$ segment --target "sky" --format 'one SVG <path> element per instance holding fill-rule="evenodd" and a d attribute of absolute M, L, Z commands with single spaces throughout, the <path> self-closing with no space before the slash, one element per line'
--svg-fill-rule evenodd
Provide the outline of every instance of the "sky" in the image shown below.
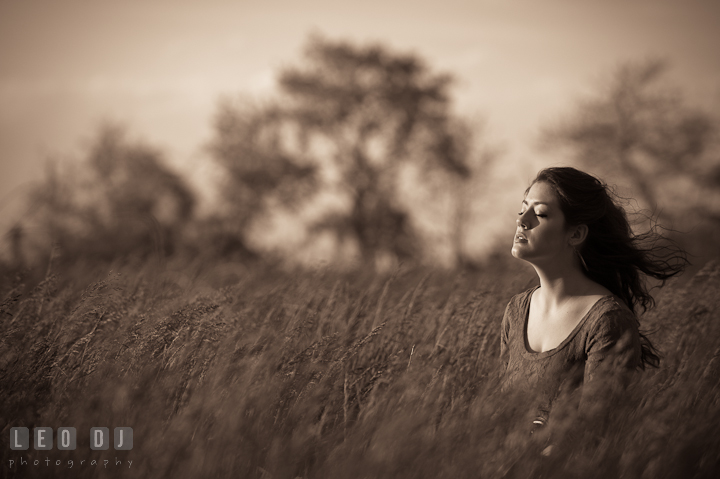
<path fill-rule="evenodd" d="M 82 157 L 102 120 L 124 123 L 131 136 L 163 149 L 170 163 L 197 178 L 209 178 L 213 167 L 204 147 L 212 136 L 212 120 L 220 97 L 241 94 L 263 98 L 272 94 L 278 70 L 300 61 L 304 44 L 311 33 L 360 43 L 381 42 L 398 51 L 418 53 L 434 71 L 454 74 L 453 100 L 457 113 L 485 119 L 485 136 L 503 151 L 504 176 L 525 183 L 534 176 L 537 166 L 554 160 L 535 148 L 539 129 L 569 113 L 576 100 L 596 88 L 620 62 L 662 57 L 671 65 L 666 81 L 680 88 L 689 103 L 720 112 L 720 2 L 713 0 L 603 0 L 473 0 L 295 1 L 163 0 L 0 0 L 0 220 L 18 214 L 17 201 L 33 182 L 42 178 L 47 160 L 66 161 Z M 197 187 L 212 188 L 204 179 Z"/>

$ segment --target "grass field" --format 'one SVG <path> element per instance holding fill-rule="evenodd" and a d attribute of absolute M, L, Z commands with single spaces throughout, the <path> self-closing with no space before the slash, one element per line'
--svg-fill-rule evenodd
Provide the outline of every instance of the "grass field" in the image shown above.
<path fill-rule="evenodd" d="M 661 368 L 638 374 L 622 401 L 614 403 L 602 418 L 584 417 L 555 426 L 552 454 L 543 456 L 544 439 L 529 435 L 524 403 L 499 394 L 499 324 L 509 298 L 534 283 L 533 271 L 517 266 L 490 266 L 474 274 L 407 270 L 384 276 L 367 273 L 287 272 L 231 266 L 206 267 L 119 268 L 92 282 L 70 272 L 49 273 L 38 285 L 7 280 L 1 294 L 0 387 L 2 391 L 2 477 L 106 477 L 417 478 L 508 477 L 689 478 L 720 477 L 720 265 L 716 261 L 682 284 L 671 284 L 656 292 L 657 307 L 640 319 L 663 354 Z M 79 433 L 76 451 L 13 451 L 8 444 L 10 427 L 73 426 Z M 91 451 L 89 428 L 129 426 L 135 431 L 132 451 Z"/>

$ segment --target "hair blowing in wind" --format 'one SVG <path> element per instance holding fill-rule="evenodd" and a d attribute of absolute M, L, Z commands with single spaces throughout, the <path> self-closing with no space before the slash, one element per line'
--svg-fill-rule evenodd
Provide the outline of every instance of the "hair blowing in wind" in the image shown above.
<path fill-rule="evenodd" d="M 655 302 L 649 291 L 647 279 L 653 278 L 662 282 L 681 273 L 689 263 L 686 252 L 672 240 L 660 233 L 658 224 L 653 224 L 648 231 L 634 234 L 625 211 L 619 204 L 619 197 L 600 179 L 571 167 L 554 167 L 541 170 L 531 184 L 547 182 L 555 192 L 568 225 L 586 224 L 588 228 L 588 236 L 578 250 L 583 262 L 585 275 L 605 287 L 621 299 L 636 314 L 639 306 L 645 312 L 654 306 Z M 645 334 L 641 333 L 642 365 L 659 366 L 659 357 L 657 351 Z"/>

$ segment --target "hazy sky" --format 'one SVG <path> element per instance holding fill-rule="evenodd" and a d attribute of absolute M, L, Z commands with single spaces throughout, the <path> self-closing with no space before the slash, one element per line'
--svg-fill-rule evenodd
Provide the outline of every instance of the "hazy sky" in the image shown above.
<path fill-rule="evenodd" d="M 0 208 L 0 218 L 12 210 L 11 205 L 30 180 L 41 178 L 46 158 L 79 158 L 101 119 L 124 122 L 132 135 L 164 149 L 173 164 L 198 170 L 207 159 L 201 147 L 210 138 L 212 118 L 219 96 L 240 93 L 266 95 L 272 92 L 276 71 L 298 60 L 309 33 L 363 42 L 379 40 L 398 50 L 419 53 L 434 70 L 451 72 L 458 78 L 454 91 L 457 111 L 486 117 L 489 138 L 505 149 L 505 164 L 514 165 L 540 158 L 532 149 L 538 128 L 567 112 L 575 99 L 595 86 L 621 61 L 662 55 L 672 63 L 668 79 L 682 89 L 690 102 L 718 110 L 720 99 L 720 1 L 714 0 L 593 0 L 544 0 L 344 1 L 114 0 L 0 0 Z M 523 174 L 523 179 L 531 178 L 534 170 Z"/>

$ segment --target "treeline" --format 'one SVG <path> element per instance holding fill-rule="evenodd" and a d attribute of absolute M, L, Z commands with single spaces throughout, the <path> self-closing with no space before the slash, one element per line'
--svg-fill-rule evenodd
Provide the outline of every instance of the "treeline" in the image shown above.
<path fill-rule="evenodd" d="M 5 268 L 22 268 L 51 257 L 57 262 L 96 264 L 121 260 L 142 261 L 184 257 L 213 261 L 296 261 L 300 251 L 318 252 L 329 261 L 341 263 L 352 257 L 359 264 L 383 269 L 400 263 L 436 263 L 472 267 L 478 260 L 468 248 L 467 227 L 474 218 L 472 205 L 491 177 L 501 153 L 484 138 L 481 127 L 454 113 L 451 98 L 452 76 L 433 71 L 418 55 L 395 52 L 382 44 L 358 45 L 311 36 L 300 63 L 280 70 L 275 97 L 261 101 L 226 99 L 221 101 L 213 120 L 214 132 L 208 155 L 222 173 L 217 204 L 210 214 L 199 215 L 197 198 L 186 177 L 172 170 L 159 149 L 130 139 L 118 125 L 102 126 L 82 162 L 51 169 L 29 196 L 30 210 L 5 236 Z M 651 216 L 682 229 L 698 218 L 702 227 L 686 238 L 712 250 L 720 233 L 720 160 L 717 121 L 708 113 L 689 107 L 678 93 L 661 82 L 665 65 L 658 61 L 622 64 L 594 97 L 580 100 L 575 111 L 542 133 L 542 144 L 566 155 L 570 163 L 629 183 L 640 205 L 651 210 Z M 286 247 L 278 251 L 264 247 L 260 232 L 282 216 L 295 218 L 295 227 L 280 234 Z"/>

